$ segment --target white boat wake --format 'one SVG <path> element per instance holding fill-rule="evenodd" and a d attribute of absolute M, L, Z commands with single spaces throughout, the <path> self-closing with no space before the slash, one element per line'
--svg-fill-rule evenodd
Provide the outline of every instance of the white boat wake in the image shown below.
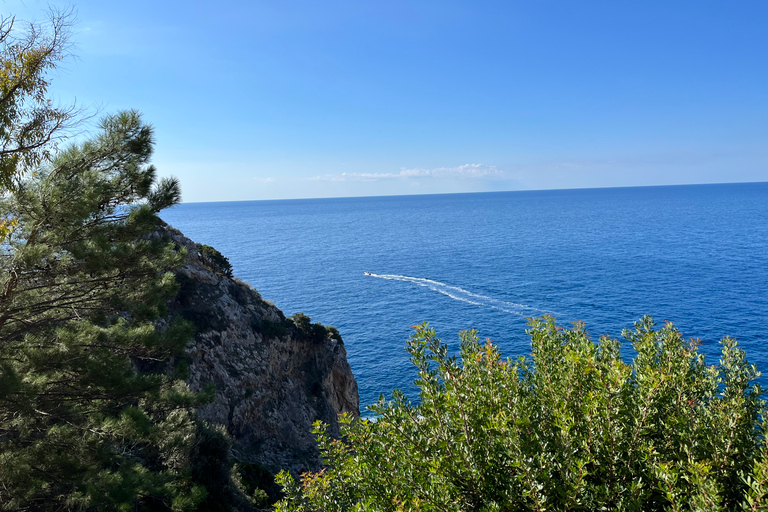
<path fill-rule="evenodd" d="M 411 283 L 445 295 L 453 299 L 482 307 L 486 307 L 521 316 L 535 316 L 543 314 L 549 314 L 556 315 L 555 312 L 523 304 L 505 301 L 474 293 L 459 287 L 429 279 L 389 274 L 378 274 L 366 272 L 364 275 L 381 279 L 405 282 Z"/>

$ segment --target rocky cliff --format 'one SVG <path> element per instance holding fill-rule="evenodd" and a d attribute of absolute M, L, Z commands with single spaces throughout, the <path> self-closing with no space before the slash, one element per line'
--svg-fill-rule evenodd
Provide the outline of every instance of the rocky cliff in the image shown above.
<path fill-rule="evenodd" d="M 197 391 L 211 383 L 216 387 L 215 400 L 199 409 L 200 416 L 207 421 L 224 425 L 235 441 L 234 454 L 239 461 L 259 464 L 273 471 L 283 468 L 298 471 L 319 466 L 318 454 L 310 429 L 313 422 L 319 419 L 331 425 L 331 429 L 338 435 L 337 415 L 344 412 L 359 416 L 359 401 L 357 385 L 346 358 L 346 351 L 338 330 L 310 323 L 308 317 L 299 315 L 289 319 L 274 305 L 266 301 L 246 283 L 228 276 L 228 270 L 207 251 L 201 252 L 196 244 L 173 228 L 165 227 L 167 233 L 178 247 L 185 247 L 188 253 L 186 262 L 176 276 L 182 288 L 170 309 L 171 316 L 181 316 L 194 324 L 197 333 L 187 347 L 190 366 L 189 385 Z"/>

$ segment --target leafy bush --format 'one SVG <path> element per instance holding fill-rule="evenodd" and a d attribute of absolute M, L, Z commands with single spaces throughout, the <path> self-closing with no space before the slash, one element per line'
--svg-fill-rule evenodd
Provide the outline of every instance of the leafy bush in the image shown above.
<path fill-rule="evenodd" d="M 228 258 L 222 255 L 219 251 L 212 247 L 204 244 L 197 243 L 196 246 L 203 262 L 216 272 L 221 273 L 231 278 L 233 268 Z"/>
<path fill-rule="evenodd" d="M 326 327 L 322 323 L 318 322 L 312 324 L 309 316 L 302 313 L 296 313 L 291 317 L 299 332 L 312 341 L 316 343 L 320 343 L 325 340 L 328 336 L 338 341 L 342 341 L 339 331 L 334 327 L 330 326 Z"/>
<path fill-rule="evenodd" d="M 719 367 L 707 365 L 694 340 L 685 340 L 671 323 L 657 330 L 649 316 L 636 323 L 636 331 L 623 333 L 637 353 L 630 365 L 620 358 L 620 341 L 604 337 L 593 343 L 581 323 L 568 330 L 557 327 L 553 318 L 531 320 L 532 357 L 505 361 L 491 341 L 480 342 L 475 331 L 461 332 L 461 358 L 454 357 L 426 324 L 418 327 L 406 346 L 418 371 L 419 403 L 414 404 L 396 390 L 391 401 L 382 399 L 369 409 L 378 414 L 375 422 L 342 417 L 342 439 L 332 439 L 322 423 L 314 427 L 327 469 L 304 475 L 301 484 L 284 472 L 278 475 L 286 496 L 277 506 L 280 511 L 319 510 L 487 510 L 765 510 L 768 472 L 760 387 L 752 382 L 759 374 L 732 339 L 724 338 Z"/>
<path fill-rule="evenodd" d="M 275 482 L 273 473 L 266 468 L 258 464 L 250 463 L 239 463 L 235 465 L 235 470 L 238 474 L 244 493 L 250 497 L 254 505 L 264 508 L 269 505 L 274 504 L 281 496 L 280 487 Z"/>
<path fill-rule="evenodd" d="M 293 322 L 289 319 L 284 319 L 281 321 L 275 322 L 265 319 L 263 319 L 258 326 L 258 330 L 266 339 L 284 336 L 287 332 L 288 327 L 292 326 Z"/>
<path fill-rule="evenodd" d="M 242 512 L 248 511 L 261 504 L 252 498 L 259 488 L 249 488 L 243 484 L 241 477 L 242 473 L 240 466 L 231 462 L 230 457 L 233 442 L 222 425 L 213 425 L 197 421 L 197 438 L 190 455 L 191 477 L 192 481 L 203 486 L 207 492 L 202 502 L 198 505 L 197 510 L 208 512 L 229 512 L 235 510 Z"/>

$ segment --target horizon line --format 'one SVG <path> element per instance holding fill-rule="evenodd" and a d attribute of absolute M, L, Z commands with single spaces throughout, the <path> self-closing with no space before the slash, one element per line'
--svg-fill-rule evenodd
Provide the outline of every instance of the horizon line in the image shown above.
<path fill-rule="evenodd" d="M 626 189 L 645 188 L 683 187 L 692 186 L 735 185 L 758 184 L 768 184 L 768 180 L 764 181 L 744 181 L 722 182 L 690 183 L 684 183 L 657 185 L 604 186 L 560 188 L 518 189 L 510 190 L 483 191 L 469 192 L 450 192 L 428 193 L 400 194 L 360 195 L 317 197 L 284 198 L 262 199 L 219 200 L 209 201 L 183 201 L 179 204 L 237 203 L 242 202 L 296 201 L 335 199 L 351 199 L 397 197 L 438 196 L 457 195 L 482 194 L 512 193 L 517 192 L 523 193 L 528 192 L 592 190 Z"/>

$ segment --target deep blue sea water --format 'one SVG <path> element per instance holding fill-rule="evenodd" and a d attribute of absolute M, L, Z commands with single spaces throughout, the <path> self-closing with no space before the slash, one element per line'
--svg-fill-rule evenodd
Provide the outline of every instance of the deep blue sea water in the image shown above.
<path fill-rule="evenodd" d="M 659 321 L 672 320 L 686 337 L 701 338 L 710 363 L 717 363 L 718 340 L 727 335 L 737 338 L 751 361 L 768 374 L 768 183 L 737 184 L 516 192 L 413 196 L 182 204 L 162 213 L 162 218 L 194 240 L 216 247 L 232 262 L 236 276 L 248 282 L 287 314 L 304 311 L 315 321 L 336 326 L 342 334 L 364 406 L 398 387 L 415 398 L 414 374 L 403 346 L 413 324 L 428 321 L 455 347 L 459 330 L 473 328 L 497 342 L 506 357 L 529 354 L 526 317 L 552 313 L 564 325 L 582 319 L 596 340 L 601 333 L 619 337 L 622 330 L 647 313 Z"/>

